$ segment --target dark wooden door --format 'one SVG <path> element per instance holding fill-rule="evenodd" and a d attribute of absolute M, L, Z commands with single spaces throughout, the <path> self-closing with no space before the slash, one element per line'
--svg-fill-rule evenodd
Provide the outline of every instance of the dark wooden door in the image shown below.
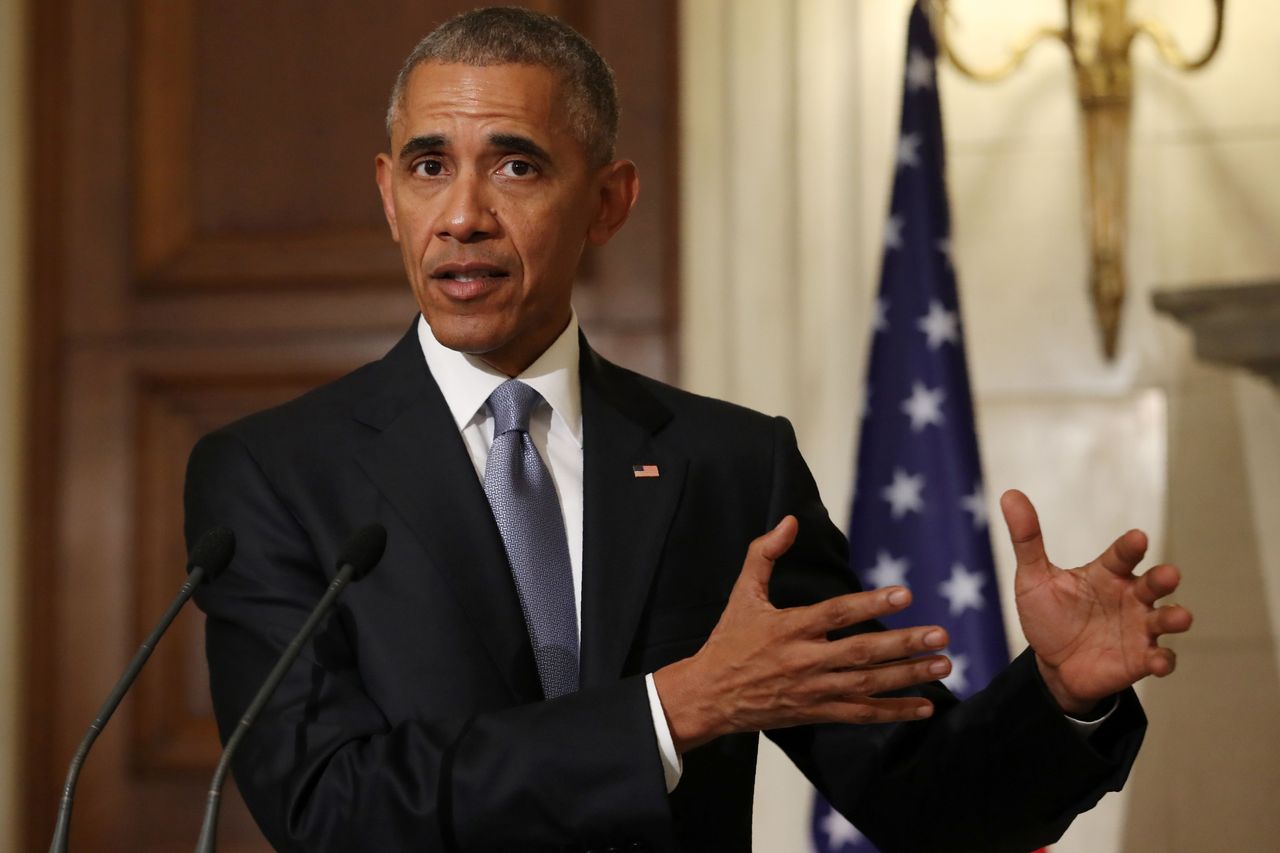
<path fill-rule="evenodd" d="M 382 123 L 386 94 L 403 55 L 437 21 L 472 4 L 454 0 L 131 0 L 42 0 L 32 3 L 34 299 L 30 567 L 27 586 L 24 850 L 47 846 L 66 763 L 103 696 L 182 579 L 181 490 L 186 455 L 199 434 L 248 412 L 279 402 L 382 354 L 407 327 L 415 310 L 381 215 L 373 177 L 373 155 L 385 146 Z M 645 188 L 633 220 L 613 243 L 586 259 L 575 303 L 591 341 L 609 356 L 660 378 L 674 373 L 676 191 L 676 0 L 547 0 L 530 4 L 568 19 L 594 41 L 618 73 L 624 109 L 620 153 L 639 162 Z M 192 609 L 181 616 L 91 756 L 79 785 L 72 846 L 75 851 L 178 851 L 194 846 L 207 781 L 220 751 L 209 709 L 200 615 Z M 223 851 L 267 850 L 232 791 L 220 821 Z"/>

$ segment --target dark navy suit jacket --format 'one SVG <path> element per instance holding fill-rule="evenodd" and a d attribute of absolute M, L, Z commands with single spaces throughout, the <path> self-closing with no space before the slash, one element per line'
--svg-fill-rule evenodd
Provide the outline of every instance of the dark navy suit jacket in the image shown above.
<path fill-rule="evenodd" d="M 232 770 L 247 803 L 272 845 L 287 851 L 647 850 L 732 852 L 749 850 L 757 736 L 726 736 L 686 754 L 682 781 L 671 795 L 666 792 L 642 676 L 698 650 L 723 610 L 750 541 L 790 512 L 800 519 L 799 538 L 776 569 L 770 596 L 779 607 L 809 603 L 857 589 L 846 568 L 845 539 L 829 519 L 787 421 L 674 389 L 612 365 L 583 343 L 581 373 L 584 426 L 584 555 L 580 693 L 544 701 L 510 571 L 482 487 L 411 329 L 385 358 L 283 406 L 250 417 L 202 438 L 191 455 L 185 496 L 188 540 L 217 523 L 232 527 L 239 546 L 229 570 L 196 598 L 207 617 L 207 650 L 215 710 L 224 738 L 329 581 L 345 535 L 373 521 L 386 525 L 389 543 L 379 567 L 345 593 L 337 609 L 294 666 L 239 752 Z M 1087 741 L 1068 726 L 1024 654 L 986 691 L 960 704 L 938 683 L 923 688 L 940 710 L 930 721 L 898 725 L 797 727 L 768 733 L 820 789 L 885 851 L 1026 851 L 1055 840 L 1075 814 L 1124 781 L 1145 724 L 1131 691 L 1099 733 Z M 657 465 L 659 477 L 633 477 L 633 465 Z"/>

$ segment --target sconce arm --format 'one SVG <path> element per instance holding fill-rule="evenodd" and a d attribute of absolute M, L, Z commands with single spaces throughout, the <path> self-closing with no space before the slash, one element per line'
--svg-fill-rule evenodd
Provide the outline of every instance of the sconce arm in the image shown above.
<path fill-rule="evenodd" d="M 1202 68 L 1214 57 L 1221 43 L 1225 13 L 1225 0 L 1214 0 L 1215 12 L 1215 21 L 1213 35 L 1209 45 L 1200 57 L 1191 60 L 1185 56 L 1164 27 L 1157 22 L 1149 20 L 1138 22 L 1135 27 L 1137 33 L 1148 36 L 1156 46 L 1161 56 L 1166 63 L 1182 71 L 1193 71 Z"/>
<path fill-rule="evenodd" d="M 947 0 L 933 0 L 929 9 L 935 36 L 941 55 L 963 75 L 976 81 L 986 83 L 997 82 L 1009 76 L 1022 65 L 1031 49 L 1042 41 L 1057 40 L 1070 45 L 1068 30 L 1046 26 L 1038 28 L 1030 34 L 1012 45 L 1008 58 L 999 66 L 983 69 L 976 68 L 958 56 L 952 45 L 947 29 L 947 20 L 949 13 Z"/>

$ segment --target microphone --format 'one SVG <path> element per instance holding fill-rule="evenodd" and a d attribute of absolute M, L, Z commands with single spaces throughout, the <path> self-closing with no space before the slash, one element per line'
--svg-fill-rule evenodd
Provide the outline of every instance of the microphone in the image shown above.
<path fill-rule="evenodd" d="M 231 530 L 224 527 L 215 527 L 205 532 L 191 550 L 187 564 L 188 576 L 180 591 L 141 646 L 108 696 L 88 729 L 71 761 L 65 782 L 54 835 L 50 847 L 50 853 L 66 853 L 69 841 L 69 832 L 74 792 L 80 771 L 91 747 L 108 722 L 163 635 L 199 584 L 215 579 L 230 562 L 235 550 L 235 537 Z"/>
<path fill-rule="evenodd" d="M 381 524 L 372 524 L 359 530 L 347 540 L 339 558 L 337 574 L 322 597 L 277 662 L 256 694 L 227 742 L 210 784 L 204 820 L 196 849 L 197 853 L 213 853 L 216 843 L 216 833 L 221 791 L 233 754 L 312 634 L 331 609 L 348 583 L 362 579 L 381 559 L 386 545 L 386 530 Z"/>

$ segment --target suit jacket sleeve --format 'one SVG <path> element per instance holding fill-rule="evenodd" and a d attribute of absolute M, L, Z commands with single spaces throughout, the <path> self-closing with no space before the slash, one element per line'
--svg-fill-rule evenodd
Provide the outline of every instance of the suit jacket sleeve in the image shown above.
<path fill-rule="evenodd" d="M 288 674 L 233 761 L 233 773 L 248 805 L 273 846 L 283 851 L 530 850 L 643 842 L 653 849 L 667 849 L 668 805 L 643 679 L 635 677 L 557 699 L 468 716 L 450 715 L 390 723 L 367 694 L 355 661 L 359 638 L 341 603 Z M 320 565 L 313 541 L 239 436 L 225 430 L 200 440 L 189 461 L 186 496 L 186 530 L 189 542 L 214 523 L 233 528 L 238 548 L 230 568 L 214 583 L 201 588 L 196 601 L 207 615 L 207 652 L 216 714 L 224 739 L 326 586 L 333 569 Z"/>
<path fill-rule="evenodd" d="M 937 682 L 910 692 L 929 696 L 937 712 L 928 721 L 870 726 L 824 725 L 779 730 L 768 733 L 827 798 L 884 851 L 969 851 L 1023 853 L 1058 840 L 1076 814 L 1092 807 L 1105 792 L 1121 788 L 1143 737 L 1146 722 L 1132 689 L 1121 694 L 1118 709 L 1089 739 L 1073 729 L 1041 681 L 1030 650 L 1014 661 L 987 689 L 961 703 Z M 799 517 L 799 538 L 776 568 L 770 596 L 781 606 L 809 603 L 857 589 L 847 566 L 845 538 L 830 520 L 819 499 L 815 483 L 799 453 L 790 423 L 776 420 L 770 526 L 789 513 Z M 858 626 L 858 631 L 880 628 L 870 623 Z"/>

